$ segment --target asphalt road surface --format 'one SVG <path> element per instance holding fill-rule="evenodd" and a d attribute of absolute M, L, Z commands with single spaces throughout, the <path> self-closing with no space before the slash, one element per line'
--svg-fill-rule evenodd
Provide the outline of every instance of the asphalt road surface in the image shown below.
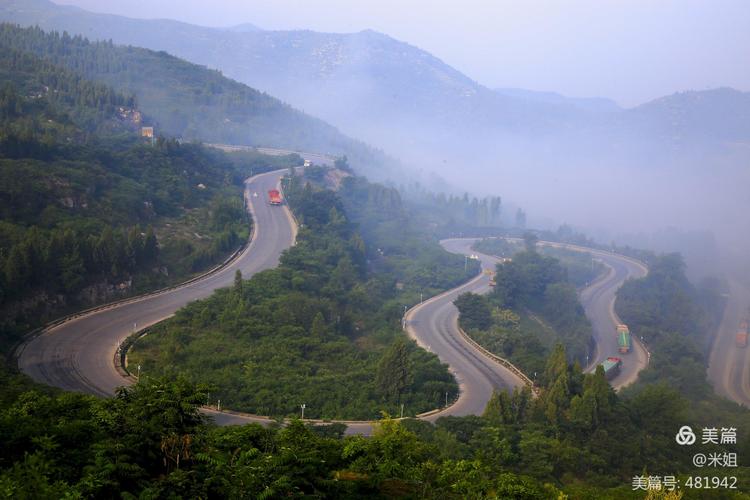
<path fill-rule="evenodd" d="M 708 377 L 717 392 L 746 407 L 750 407 L 750 347 L 737 347 L 735 343 L 735 336 L 739 329 L 740 321 L 748 319 L 748 308 L 750 304 L 750 290 L 744 285 L 734 280 L 729 280 L 730 288 L 728 300 L 720 326 L 715 338 L 709 361 Z"/>
<path fill-rule="evenodd" d="M 215 290 L 232 284 L 236 270 L 240 269 L 245 279 L 262 270 L 275 267 L 282 251 L 292 245 L 296 236 L 296 229 L 286 206 L 270 206 L 267 202 L 267 191 L 278 186 L 280 178 L 286 171 L 277 171 L 255 176 L 246 182 L 245 197 L 253 215 L 255 234 L 246 248 L 230 265 L 211 275 L 178 288 L 148 296 L 91 313 L 71 320 L 44 332 L 21 347 L 18 358 L 19 369 L 37 381 L 71 391 L 84 392 L 102 396 L 111 396 L 117 387 L 129 383 L 116 369 L 113 361 L 118 345 L 137 329 L 141 329 L 165 319 L 190 302 L 207 297 Z"/>
<path fill-rule="evenodd" d="M 428 420 L 434 420 L 442 416 L 481 415 L 494 390 L 512 391 L 516 387 L 523 387 L 523 381 L 509 369 L 479 352 L 460 335 L 458 328 L 458 311 L 453 303 L 458 296 L 465 292 L 484 293 L 489 291 L 489 277 L 483 273 L 465 284 L 428 300 L 410 310 L 405 317 L 407 333 L 423 348 L 437 355 L 443 363 L 448 364 L 459 385 L 460 394 L 457 400 L 445 410 L 424 417 Z M 482 269 L 495 269 L 497 258 L 470 250 L 475 239 L 449 239 L 440 242 L 444 248 L 453 253 L 468 255 L 475 254 L 479 257 Z"/>
<path fill-rule="evenodd" d="M 622 358 L 622 363 L 619 375 L 609 381 L 616 390 L 631 384 L 636 381 L 639 372 L 648 365 L 650 355 L 639 338 L 632 337 L 632 350 L 625 354 L 619 353 L 616 330 L 616 325 L 621 323 L 614 310 L 614 303 L 617 290 L 628 278 L 639 278 L 646 275 L 648 269 L 637 261 L 616 254 L 580 247 L 566 245 L 567 248 L 576 249 L 590 253 L 602 262 L 608 270 L 604 277 L 597 280 L 580 293 L 580 300 L 592 325 L 596 348 L 590 360 L 588 369 L 593 370 L 608 357 L 612 356 Z"/>

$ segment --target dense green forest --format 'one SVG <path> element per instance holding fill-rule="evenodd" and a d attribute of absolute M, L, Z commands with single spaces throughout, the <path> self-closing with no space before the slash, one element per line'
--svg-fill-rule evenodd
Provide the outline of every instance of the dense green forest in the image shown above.
<path fill-rule="evenodd" d="M 52 317 L 84 307 L 177 282 L 222 260 L 248 238 L 249 223 L 241 197 L 243 179 L 251 173 L 302 163 L 299 157 L 270 157 L 250 152 L 229 155 L 197 145 L 159 138 L 152 142 L 138 138 L 140 114 L 135 99 L 39 58 L 0 43 L 0 73 L 3 83 L 0 89 L 0 312 L 0 346 L 4 349 L 22 333 Z"/>
<path fill-rule="evenodd" d="M 324 152 L 339 155 L 347 154 L 359 167 L 375 173 L 396 163 L 382 153 L 345 136 L 328 124 L 298 111 L 270 96 L 225 77 L 220 72 L 190 63 L 168 54 L 131 46 L 118 46 L 108 42 L 91 42 L 83 37 L 54 32 L 46 33 L 37 27 L 23 28 L 8 23 L 0 24 L 0 46 L 31 53 L 80 74 L 88 79 L 105 84 L 128 96 L 135 96 L 140 110 L 148 117 L 145 124 L 156 126 L 157 133 L 190 140 Z"/>
<path fill-rule="evenodd" d="M 589 253 L 544 245 L 538 245 L 537 251 L 543 255 L 556 258 L 566 270 L 567 278 L 572 284 L 578 288 L 584 287 L 605 271 L 605 266 Z M 473 249 L 486 254 L 506 258 L 510 258 L 518 252 L 524 249 L 523 241 L 509 240 L 502 238 L 483 238 L 473 245 Z M 551 241 L 559 241 L 557 237 Z"/>
<path fill-rule="evenodd" d="M 514 254 L 524 249 L 523 242 L 499 237 L 497 238 L 484 238 L 475 242 L 472 248 L 482 253 L 503 258 L 512 258 Z"/>
<path fill-rule="evenodd" d="M 475 268 L 464 269 L 464 259 L 441 250 L 437 242 L 407 235 L 411 225 L 397 191 L 351 176 L 342 180 L 339 192 L 325 189 L 318 169 L 309 169 L 309 176 L 291 175 L 285 183 L 286 198 L 301 225 L 296 245 L 283 254 L 278 268 L 264 272 L 179 311 L 175 317 L 151 329 L 149 335 L 139 340 L 129 355 L 129 363 L 139 363 L 145 373 L 184 375 L 195 381 L 214 385 L 213 395 L 227 407 L 263 415 L 286 416 L 298 414 L 300 404 L 306 404 L 305 415 L 312 418 L 377 419 L 383 410 L 397 415 L 403 403 L 405 415 L 412 415 L 441 406 L 446 392 L 455 395 L 458 388 L 444 365 L 433 355 L 406 341 L 400 325 L 404 309 L 418 301 L 419 293 L 430 294 L 454 286 L 476 272 Z"/>
<path fill-rule="evenodd" d="M 367 259 L 372 270 L 395 278 L 402 287 L 398 299 L 404 304 L 415 304 L 422 293 L 425 298 L 457 285 L 460 280 L 479 271 L 478 264 L 474 262 L 464 271 L 464 257 L 446 252 L 438 245 L 426 220 L 414 207 L 411 199 L 405 202 L 395 188 L 369 183 L 365 178 L 350 176 L 343 179 L 338 193 L 346 211 L 357 226 L 366 242 Z"/>
<path fill-rule="evenodd" d="M 56 142 L 78 140 L 93 132 L 109 134 L 136 129 L 138 115 L 134 96 L 125 96 L 104 85 L 85 80 L 82 76 L 28 53 L 20 51 L 5 44 L 0 44 L 0 80 L 3 84 L 0 94 L 0 117 L 3 129 L 2 146 L 4 154 L 10 156 L 21 156 L 24 152 L 40 155 L 47 153 L 44 149 L 40 150 L 38 145 L 28 144 L 31 149 L 25 151 L 26 141 L 33 141 L 35 137 L 49 148 Z"/>
<path fill-rule="evenodd" d="M 461 232 L 491 230 L 497 231 L 498 227 L 511 227 L 508 218 L 503 211 L 502 197 L 498 196 L 489 196 L 481 198 L 473 197 L 466 193 L 460 196 L 441 192 L 437 193 L 426 189 L 418 183 L 399 187 L 400 194 L 409 201 L 409 206 L 420 218 L 424 219 L 428 226 L 432 226 L 441 236 L 445 236 Z"/>
<path fill-rule="evenodd" d="M 600 276 L 606 272 L 606 266 L 599 260 L 594 257 L 590 253 L 554 247 L 542 246 L 539 251 L 544 255 L 556 258 L 566 270 L 568 281 L 579 289 L 584 288 L 594 281 Z"/>
<path fill-rule="evenodd" d="M 171 380 L 145 377 L 135 386 L 120 390 L 114 398 L 102 400 L 79 394 L 46 395 L 36 391 L 10 395 L 6 386 L 0 392 L 5 403 L 0 411 L 0 494 L 8 498 L 229 498 L 495 498 L 556 499 L 645 498 L 646 491 L 633 489 L 633 476 L 674 476 L 682 482 L 695 473 L 689 448 L 676 445 L 673 437 L 681 424 L 701 425 L 688 401 L 664 384 L 646 386 L 632 397 L 622 398 L 613 392 L 601 370 L 585 376 L 577 365 L 568 365 L 563 347 L 556 348 L 544 367 L 540 397 L 532 398 L 528 391 L 494 395 L 483 416 L 440 418 L 435 425 L 418 420 L 382 420 L 371 437 L 342 436 L 343 424 L 310 428 L 295 420 L 285 427 L 250 425 L 217 428 L 206 423 L 197 408 L 208 399 L 210 387 L 190 385 L 182 376 Z M 725 469 L 703 469 L 701 474 L 738 477 L 737 490 L 681 490 L 685 498 L 748 498 L 738 492 L 750 488 L 750 469 L 742 465 Z M 705 453 L 730 449 L 741 457 L 750 455 L 750 433 L 738 423 L 717 412 L 708 424 L 737 427 L 738 443 L 730 446 L 703 445 Z"/>
<path fill-rule="evenodd" d="M 468 335 L 492 352 L 510 360 L 531 377 L 542 370 L 544 362 L 552 347 L 559 342 L 565 346 L 572 360 L 584 361 L 591 338 L 591 326 L 578 299 L 576 288 L 568 279 L 567 269 L 558 259 L 540 254 L 532 242 L 525 250 L 514 252 L 512 260 L 497 264 L 494 289 L 488 295 L 462 294 L 455 302 L 460 314 L 460 323 Z M 480 247 L 486 251 L 493 250 L 485 243 Z M 577 259 L 566 255 L 575 265 L 579 265 Z"/>
<path fill-rule="evenodd" d="M 708 338 L 714 333 L 721 320 L 724 304 L 720 288 L 713 281 L 707 281 L 697 287 L 690 283 L 685 275 L 685 264 L 679 254 L 666 254 L 652 259 L 647 277 L 626 282 L 618 292 L 615 306 L 617 314 L 628 324 L 633 334 L 643 338 L 652 352 L 652 358 L 647 369 L 641 373 L 640 380 L 647 383 L 658 380 L 667 382 L 686 397 L 703 405 L 716 403 L 719 398 L 715 396 L 706 376 Z"/>

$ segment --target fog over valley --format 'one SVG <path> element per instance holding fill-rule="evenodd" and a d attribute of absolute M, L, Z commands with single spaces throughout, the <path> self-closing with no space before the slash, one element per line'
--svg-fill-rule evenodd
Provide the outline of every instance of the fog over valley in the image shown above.
<path fill-rule="evenodd" d="M 302 30 L 264 30 L 248 11 L 243 24 L 230 28 L 208 28 L 166 20 L 141 20 L 145 12 L 131 8 L 128 18 L 87 12 L 41 0 L 22 2 L 7 0 L 0 3 L 0 19 L 83 34 L 89 37 L 162 50 L 218 70 L 223 74 L 267 93 L 332 124 L 347 135 L 361 140 L 397 159 L 407 169 L 365 171 L 369 177 L 401 185 L 417 181 L 425 189 L 503 197 L 506 206 L 521 206 L 528 212 L 530 227 L 554 228 L 565 222 L 603 242 L 649 247 L 659 251 L 680 250 L 690 258 L 692 248 L 681 248 L 680 231 L 694 235 L 687 240 L 701 240 L 701 256 L 711 245 L 719 255 L 739 255 L 747 248 L 750 172 L 750 94 L 740 89 L 674 87 L 674 92 L 636 105 L 622 106 L 605 95 L 567 97 L 553 91 L 555 75 L 534 84 L 551 91 L 541 92 L 508 87 L 489 88 L 441 60 L 441 54 L 433 54 L 383 33 L 367 30 L 351 33 L 330 33 Z M 632 60 L 630 73 L 620 73 L 621 88 L 643 87 L 648 78 Z M 724 54 L 727 69 L 743 62 L 731 58 L 740 52 Z M 674 60 L 674 72 L 687 71 L 686 61 Z M 593 72 L 576 75 L 581 82 L 600 76 Z M 512 65 L 497 71 L 513 75 Z M 706 79 L 707 83 L 722 80 L 716 76 Z M 96 8 L 107 12 L 105 2 Z M 460 36 L 451 43 L 462 44 Z"/>

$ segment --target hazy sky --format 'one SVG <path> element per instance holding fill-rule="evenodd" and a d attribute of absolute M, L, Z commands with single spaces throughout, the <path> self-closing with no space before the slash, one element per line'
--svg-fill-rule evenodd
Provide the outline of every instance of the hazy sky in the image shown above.
<path fill-rule="evenodd" d="M 429 51 L 481 83 L 491 87 L 518 87 L 537 90 L 553 90 L 571 96 L 601 96 L 613 98 L 623 105 L 631 106 L 675 91 L 729 86 L 750 91 L 750 0 L 620 0 L 537 1 L 465 0 L 448 2 L 439 0 L 250 0 L 55 0 L 94 11 L 148 18 L 169 18 L 207 26 L 226 26 L 249 22 L 265 29 L 310 29 L 318 31 L 351 32 L 369 28 L 380 31 Z"/>

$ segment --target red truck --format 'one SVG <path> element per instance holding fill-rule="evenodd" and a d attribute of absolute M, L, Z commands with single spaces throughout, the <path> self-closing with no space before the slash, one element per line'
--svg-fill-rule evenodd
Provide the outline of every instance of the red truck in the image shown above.
<path fill-rule="evenodd" d="M 739 326 L 739 330 L 736 334 L 735 342 L 737 347 L 742 348 L 746 347 L 748 343 L 748 324 L 747 320 L 742 320 Z"/>
<path fill-rule="evenodd" d="M 748 342 L 748 333 L 745 331 L 740 330 L 736 335 L 736 346 L 740 348 L 743 348 L 747 346 Z"/>
<path fill-rule="evenodd" d="M 282 199 L 279 191 L 275 189 L 273 189 L 268 191 L 269 203 L 271 205 L 281 205 L 282 203 Z"/>

